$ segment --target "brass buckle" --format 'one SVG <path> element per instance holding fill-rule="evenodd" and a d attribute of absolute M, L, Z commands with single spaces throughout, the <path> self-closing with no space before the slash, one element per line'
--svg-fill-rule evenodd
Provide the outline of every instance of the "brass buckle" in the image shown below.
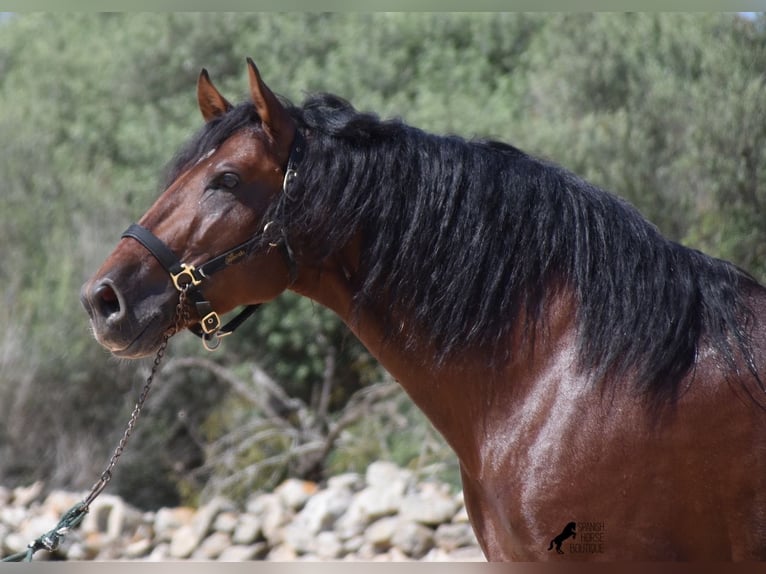
<path fill-rule="evenodd" d="M 221 321 L 219 316 L 216 312 L 212 311 L 202 318 L 200 322 L 201 327 L 204 333 L 208 335 L 211 335 L 215 333 L 219 330 L 221 325 Z"/>
<path fill-rule="evenodd" d="M 194 274 L 195 268 L 194 266 L 183 263 L 181 263 L 181 271 L 175 274 L 170 273 L 174 286 L 179 291 L 183 291 L 190 285 L 197 286 L 201 283 L 201 279 L 197 279 Z"/>

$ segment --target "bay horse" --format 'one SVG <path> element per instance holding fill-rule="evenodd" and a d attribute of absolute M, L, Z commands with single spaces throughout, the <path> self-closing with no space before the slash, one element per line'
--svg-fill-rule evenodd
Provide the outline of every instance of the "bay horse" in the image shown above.
<path fill-rule="evenodd" d="M 203 69 L 197 84 L 198 105 L 206 123 L 170 163 L 165 189 L 136 225 L 132 225 L 80 293 L 97 340 L 117 357 L 140 357 L 153 353 L 172 324 L 181 291 L 188 296 L 188 326 L 213 346 L 230 328 L 221 327 L 220 314 L 270 301 L 288 288 L 333 310 L 400 383 L 458 456 L 468 515 L 488 560 L 738 560 L 766 558 L 766 421 L 763 373 L 766 344 L 766 290 L 743 270 L 666 239 L 630 205 L 562 168 L 503 143 L 429 134 L 398 120 L 360 112 L 336 95 L 315 95 L 298 107 L 272 93 L 248 58 L 249 100 L 234 106 L 220 93 Z M 569 522 L 577 524 L 579 552 L 548 553 L 548 542 Z M 598 553 L 588 551 L 587 523 L 603 524 Z"/>

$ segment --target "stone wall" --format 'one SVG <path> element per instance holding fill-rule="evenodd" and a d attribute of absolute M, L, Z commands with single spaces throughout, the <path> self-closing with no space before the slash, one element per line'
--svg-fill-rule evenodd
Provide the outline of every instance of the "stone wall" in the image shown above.
<path fill-rule="evenodd" d="M 94 503 L 80 528 L 68 534 L 56 557 L 71 560 L 214 560 L 229 561 L 264 560 L 483 561 L 484 557 L 476 542 L 460 495 L 452 495 L 446 485 L 433 482 L 416 482 L 412 473 L 386 461 L 371 464 L 364 476 L 351 473 L 333 477 L 323 487 L 311 482 L 288 479 L 272 492 L 253 495 L 242 509 L 222 498 L 215 498 L 200 508 L 164 508 L 154 512 L 141 512 L 114 495 L 103 493 Z M 41 483 L 26 488 L 0 489 L 0 555 L 6 556 L 24 549 L 29 542 L 55 526 L 61 515 L 84 497 L 82 493 L 54 491 L 43 498 Z M 51 558 L 40 551 L 35 559 Z"/>

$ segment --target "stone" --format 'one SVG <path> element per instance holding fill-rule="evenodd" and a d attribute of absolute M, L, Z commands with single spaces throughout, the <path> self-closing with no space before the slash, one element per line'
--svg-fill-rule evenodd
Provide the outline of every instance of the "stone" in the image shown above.
<path fill-rule="evenodd" d="M 247 505 L 247 511 L 252 514 L 258 517 L 261 522 L 261 529 L 262 533 L 271 546 L 278 546 L 283 540 L 282 526 L 288 522 L 293 516 L 293 512 L 284 506 L 279 496 L 273 493 L 266 494 L 262 494 L 250 500 Z"/>
<path fill-rule="evenodd" d="M 453 517 L 452 520 L 453 523 L 470 523 L 469 517 L 465 506 L 461 506 Z"/>
<path fill-rule="evenodd" d="M 28 512 L 24 507 L 16 506 L 7 506 L 9 507 L 0 508 L 0 522 L 1 522 L 15 529 L 20 527 L 27 517 Z M 51 526 L 55 525 L 55 520 L 54 522 Z"/>
<path fill-rule="evenodd" d="M 150 538 L 141 538 L 127 545 L 122 552 L 123 556 L 130 559 L 136 559 L 147 555 L 152 549 L 152 544 Z"/>
<path fill-rule="evenodd" d="M 387 551 L 384 553 L 375 554 L 370 560 L 372 562 L 390 562 L 391 558 Z"/>
<path fill-rule="evenodd" d="M 216 496 L 206 504 L 199 508 L 194 517 L 191 524 L 197 536 L 201 540 L 211 532 L 213 524 L 219 513 L 226 511 L 233 510 L 233 504 L 225 498 Z"/>
<path fill-rule="evenodd" d="M 464 547 L 457 549 L 449 554 L 449 561 L 456 562 L 486 562 L 487 560 L 479 546 L 470 546 L 468 547 Z"/>
<path fill-rule="evenodd" d="M 285 505 L 292 510 L 297 511 L 301 509 L 309 499 L 312 496 L 318 491 L 318 487 L 316 483 L 309 481 L 301 480 L 293 478 L 289 478 L 280 484 L 274 491 L 282 500 Z"/>
<path fill-rule="evenodd" d="M 211 531 L 214 521 L 220 512 L 231 509 L 232 505 L 229 501 L 221 497 L 215 497 L 198 510 L 189 524 L 181 526 L 172 535 L 170 547 L 170 555 L 174 558 L 189 558 Z M 228 535 L 220 533 L 228 539 Z"/>
<path fill-rule="evenodd" d="M 457 509 L 457 504 L 453 497 L 443 489 L 432 483 L 424 483 L 417 492 L 405 496 L 401 503 L 401 517 L 406 520 L 434 526 L 451 520 Z"/>
<path fill-rule="evenodd" d="M 213 532 L 211 535 L 204 539 L 192 554 L 191 558 L 195 560 L 213 560 L 219 557 L 227 548 L 231 547 L 232 543 L 231 539 L 229 535 L 221 532 Z"/>
<path fill-rule="evenodd" d="M 369 508 L 364 501 L 359 502 L 357 494 L 352 501 L 347 510 L 335 523 L 335 530 L 342 539 L 345 540 L 361 535 L 372 519 L 369 512 Z"/>
<path fill-rule="evenodd" d="M 266 558 L 267 560 L 280 562 L 295 561 L 297 557 L 295 550 L 284 544 L 279 544 L 271 550 Z"/>
<path fill-rule="evenodd" d="M 341 489 L 345 488 L 354 492 L 358 491 L 365 486 L 365 480 L 359 473 L 345 473 L 328 478 L 327 485 L 327 489 Z"/>
<path fill-rule="evenodd" d="M 29 486 L 22 486 L 14 488 L 12 492 L 12 501 L 15 506 L 24 507 L 28 506 L 40 496 L 44 487 L 44 483 L 41 481 L 37 481 Z"/>
<path fill-rule="evenodd" d="M 169 550 L 169 554 L 172 558 L 183 559 L 188 558 L 192 553 L 200 542 L 199 536 L 195 533 L 195 529 L 190 525 L 184 525 L 177 529 L 174 533 L 171 540 Z"/>
<path fill-rule="evenodd" d="M 158 541 L 169 542 L 172 538 L 175 531 L 182 526 L 186 526 L 190 525 L 194 517 L 194 510 L 189 507 L 180 507 L 178 508 L 161 508 L 155 513 L 154 524 L 155 536 Z"/>
<path fill-rule="evenodd" d="M 47 511 L 57 516 L 61 516 L 76 504 L 82 500 L 82 496 L 72 493 L 60 490 L 54 490 L 49 493 L 44 502 L 43 506 Z M 2 495 L 0 495 L 0 506 L 3 506 Z"/>
<path fill-rule="evenodd" d="M 170 557 L 170 544 L 166 543 L 161 543 L 154 547 L 149 556 L 144 560 L 154 562 L 167 561 Z"/>
<path fill-rule="evenodd" d="M 378 552 L 373 543 L 366 540 L 364 540 L 360 547 L 355 552 L 355 557 L 359 560 L 366 561 L 370 561 L 376 556 Z"/>
<path fill-rule="evenodd" d="M 227 548 L 218 556 L 218 561 L 225 562 L 239 562 L 255 560 L 264 555 L 265 544 L 261 543 L 247 546 L 243 545 L 234 545 Z"/>
<path fill-rule="evenodd" d="M 353 505 L 355 506 L 353 515 L 363 522 L 373 520 L 387 515 L 396 514 L 399 510 L 404 498 L 404 493 L 406 485 L 403 481 L 399 480 L 390 483 L 384 486 L 373 485 L 365 488 L 354 498 Z"/>
<path fill-rule="evenodd" d="M 381 517 L 398 513 L 404 498 L 404 494 L 413 484 L 414 476 L 410 471 L 404 470 L 392 463 L 384 461 L 377 461 L 369 465 L 365 477 L 367 486 L 358 493 L 353 501 L 347 517 L 342 521 L 343 536 L 351 536 L 359 533 L 359 529 L 364 527 L 372 521 Z"/>
<path fill-rule="evenodd" d="M 282 532 L 282 540 L 284 545 L 294 550 L 297 555 L 304 554 L 311 552 L 314 536 L 303 524 L 294 522 L 285 526 Z"/>
<path fill-rule="evenodd" d="M 84 533 L 97 532 L 104 533 L 106 541 L 113 541 L 133 530 L 140 524 L 142 516 L 140 512 L 126 504 L 121 498 L 114 495 L 103 494 L 90 505 L 90 510 L 84 519 L 81 528 Z"/>
<path fill-rule="evenodd" d="M 471 525 L 467 523 L 445 523 L 439 525 L 434 534 L 434 539 L 437 546 L 442 549 L 448 552 L 452 552 L 458 548 L 473 545 L 479 545 Z"/>
<path fill-rule="evenodd" d="M 418 559 L 424 556 L 434 546 L 434 540 L 432 530 L 420 523 L 401 520 L 395 530 L 391 539 L 392 546 L 402 552 L 407 556 Z"/>
<path fill-rule="evenodd" d="M 347 539 L 343 543 L 343 547 L 344 553 L 349 554 L 355 553 L 359 551 L 362 546 L 365 542 L 365 537 L 358 535 Z"/>
<path fill-rule="evenodd" d="M 408 562 L 413 560 L 395 546 L 387 552 L 387 560 L 393 562 Z"/>
<path fill-rule="evenodd" d="M 449 558 L 450 554 L 441 548 L 437 547 L 433 547 L 426 555 L 421 558 L 421 562 L 447 562 L 451 560 Z"/>
<path fill-rule="evenodd" d="M 344 549 L 343 545 L 336 534 L 331 531 L 323 531 L 318 534 L 314 541 L 314 551 L 319 559 L 328 560 L 335 560 L 342 556 Z"/>
<path fill-rule="evenodd" d="M 226 511 L 220 513 L 216 518 L 213 524 L 213 531 L 229 534 L 232 534 L 235 530 L 238 524 L 239 516 L 235 511 Z"/>
<path fill-rule="evenodd" d="M 6 535 L 2 541 L 2 549 L 4 553 L 8 555 L 20 552 L 26 549 L 28 544 L 32 540 L 30 540 L 15 532 Z"/>
<path fill-rule="evenodd" d="M 365 541 L 369 542 L 378 551 L 385 551 L 390 547 L 394 533 L 399 525 L 399 517 L 384 517 L 371 524 L 366 530 L 364 535 Z"/>
<path fill-rule="evenodd" d="M 394 463 L 386 461 L 375 461 L 369 465 L 366 471 L 365 479 L 368 486 L 374 486 L 385 487 L 395 482 L 403 481 L 408 485 L 413 481 L 413 474 L 409 471 L 400 468 Z"/>
<path fill-rule="evenodd" d="M 351 491 L 345 488 L 324 490 L 311 497 L 304 507 L 291 523 L 286 526 L 283 531 L 283 539 L 285 543 L 294 549 L 297 553 L 302 554 L 313 552 L 315 547 L 315 537 L 321 532 L 332 528 L 338 517 L 347 511 L 353 497 Z"/>
<path fill-rule="evenodd" d="M 67 560 L 76 561 L 81 561 L 93 558 L 82 544 L 77 543 L 73 543 L 68 549 L 66 553 Z"/>
<path fill-rule="evenodd" d="M 468 520 L 461 493 L 453 496 L 447 486 L 436 483 L 415 484 L 412 473 L 389 463 L 373 463 L 365 475 L 346 473 L 329 479 L 324 489 L 309 481 L 285 480 L 273 493 L 252 495 L 246 506 L 248 512 L 238 512 L 226 498 L 215 498 L 197 510 L 191 508 L 161 509 L 154 512 L 140 512 L 118 497 L 104 494 L 95 501 L 82 527 L 65 538 L 57 554 L 70 560 L 130 560 L 163 561 L 175 559 L 212 560 L 237 562 L 263 559 L 285 561 L 337 560 L 350 561 L 485 561 Z M 0 487 L 0 499 L 8 502 L 0 507 L 0 549 L 3 556 L 24 550 L 29 542 L 54 526 L 64 512 L 81 500 L 82 495 L 53 490 L 44 500 L 32 490 L 16 491 Z M 15 505 L 15 495 L 30 500 L 27 506 Z M 51 559 L 47 553 L 39 553 L 38 560 Z"/>
<path fill-rule="evenodd" d="M 233 534 L 233 543 L 240 545 L 248 545 L 254 543 L 259 537 L 261 533 L 261 521 L 256 515 L 250 514 L 244 514 L 239 517 L 238 522 Z"/>
<path fill-rule="evenodd" d="M 305 528 L 309 533 L 313 535 L 330 528 L 341 515 L 347 511 L 353 499 L 353 495 L 350 490 L 344 488 L 340 489 L 329 489 L 319 492 L 310 499 L 292 523 Z"/>
<path fill-rule="evenodd" d="M 84 547 L 90 552 L 97 555 L 102 551 L 105 543 L 105 535 L 100 532 L 89 532 L 87 533 L 81 532 L 81 541 Z"/>

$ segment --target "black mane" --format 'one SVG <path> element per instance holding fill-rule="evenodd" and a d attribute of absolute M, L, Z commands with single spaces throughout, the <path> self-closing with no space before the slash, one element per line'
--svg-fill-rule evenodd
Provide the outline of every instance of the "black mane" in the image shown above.
<path fill-rule="evenodd" d="M 700 343 L 710 343 L 730 369 L 739 354 L 752 364 L 746 324 L 750 316 L 744 293 L 757 282 L 733 265 L 667 240 L 629 204 L 562 169 L 505 144 L 431 135 L 397 120 L 384 121 L 372 114 L 360 113 L 339 97 L 324 95 L 311 98 L 301 107 L 287 107 L 310 141 L 295 186 L 274 205 L 267 217 L 280 222 L 293 245 L 309 240 L 312 252 L 326 257 L 348 243 L 359 229 L 364 233 L 357 301 L 394 309 L 428 333 L 443 359 L 467 347 L 501 350 L 511 328 L 523 318 L 530 334 L 538 327 L 547 301 L 562 287 L 576 294 L 580 366 L 597 377 L 626 375 L 636 381 L 637 389 L 655 396 L 675 396 L 679 380 L 692 369 Z M 221 135 L 221 124 L 196 139 L 195 154 Z M 230 125 L 242 125 L 236 118 L 252 118 L 252 107 L 245 103 L 231 113 Z M 391 319 L 387 329 L 394 336 L 400 327 Z"/>

